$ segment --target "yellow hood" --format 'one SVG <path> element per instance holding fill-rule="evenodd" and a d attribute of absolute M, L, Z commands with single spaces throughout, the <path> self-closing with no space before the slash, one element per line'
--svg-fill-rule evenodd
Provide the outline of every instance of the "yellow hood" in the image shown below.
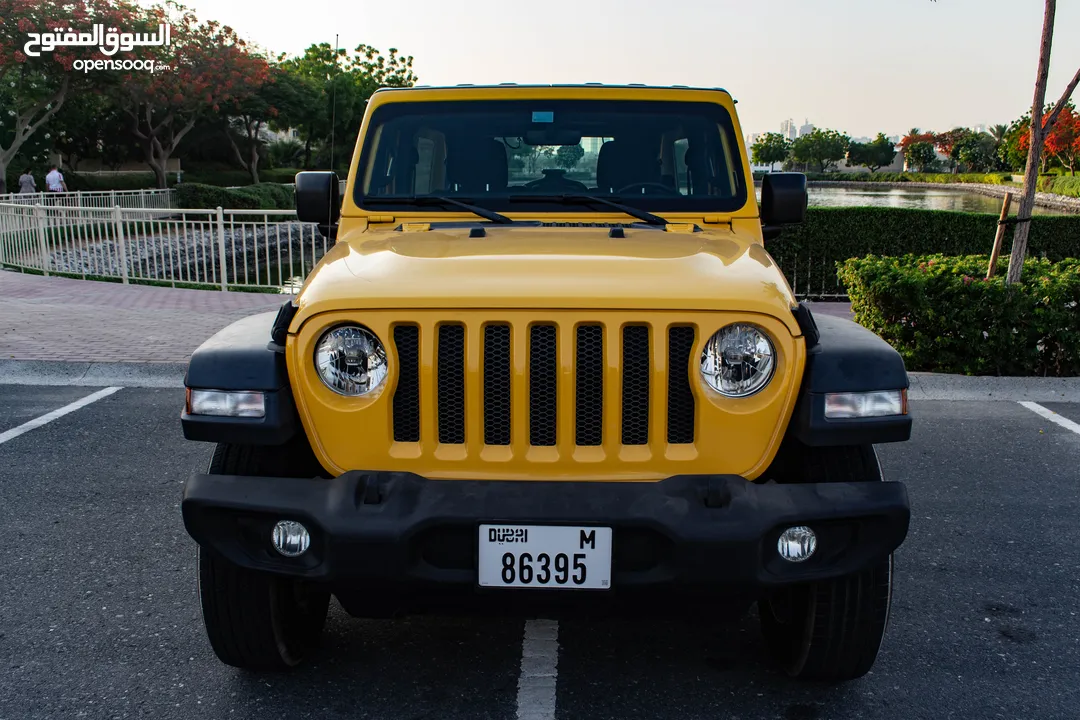
<path fill-rule="evenodd" d="M 794 335 L 801 334 L 791 312 L 794 295 L 776 264 L 759 243 L 725 229 L 689 233 L 669 232 L 656 228 L 626 228 L 626 238 L 610 238 L 607 227 L 504 227 L 485 225 L 486 237 L 469 238 L 469 227 L 435 228 L 419 231 L 354 231 L 339 239 L 308 279 L 301 293 L 294 329 L 317 313 L 355 309 L 465 309 L 494 308 L 609 309 L 732 311 L 765 314 L 781 320 Z"/>

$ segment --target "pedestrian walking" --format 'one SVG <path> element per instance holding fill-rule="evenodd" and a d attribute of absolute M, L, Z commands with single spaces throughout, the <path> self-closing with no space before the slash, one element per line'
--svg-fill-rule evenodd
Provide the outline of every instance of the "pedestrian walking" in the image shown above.
<path fill-rule="evenodd" d="M 18 179 L 19 189 L 19 194 L 29 194 L 36 193 L 37 191 L 36 181 L 32 174 L 32 170 L 28 167 Z"/>
<path fill-rule="evenodd" d="M 52 165 L 50 171 L 46 176 L 46 182 L 48 191 L 53 192 L 67 192 L 67 187 L 64 178 L 56 165 Z"/>

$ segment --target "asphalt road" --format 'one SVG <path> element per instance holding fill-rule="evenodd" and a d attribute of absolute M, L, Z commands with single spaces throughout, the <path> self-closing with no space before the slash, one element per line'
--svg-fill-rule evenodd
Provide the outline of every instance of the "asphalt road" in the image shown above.
<path fill-rule="evenodd" d="M 0 444 L 0 719 L 63 718 L 493 718 L 531 717 L 517 707 L 524 621 L 426 618 L 355 622 L 334 606 L 320 656 L 291 674 L 251 675 L 219 664 L 204 638 L 195 586 L 195 548 L 182 527 L 178 505 L 185 476 L 205 468 L 211 447 L 182 440 L 178 418 L 183 391 L 125 389 Z M 556 718 L 780 718 L 786 720 L 846 718 L 1076 718 L 1080 712 L 1080 544 L 1076 541 L 1080 502 L 1080 436 L 1012 402 L 925 402 L 913 403 L 916 421 L 912 442 L 879 448 L 886 474 L 907 483 L 914 507 L 910 536 L 897 555 L 897 580 L 890 631 L 872 674 L 856 682 L 832 687 L 792 682 L 766 663 L 754 617 L 723 619 L 710 628 L 675 619 L 663 622 L 561 622 L 558 632 Z M 0 386 L 0 439 L 4 432 L 92 393 L 94 388 Z M 1048 408 L 1080 423 L 1080 404 L 1047 404 Z"/>

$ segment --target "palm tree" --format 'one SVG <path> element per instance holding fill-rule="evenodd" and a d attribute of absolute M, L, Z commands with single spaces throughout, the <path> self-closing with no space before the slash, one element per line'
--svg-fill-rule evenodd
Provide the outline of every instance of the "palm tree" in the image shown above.
<path fill-rule="evenodd" d="M 1003 142 L 1008 131 L 1008 126 L 1003 124 L 998 124 L 990 127 L 989 132 L 995 141 L 995 145 L 999 145 Z"/>

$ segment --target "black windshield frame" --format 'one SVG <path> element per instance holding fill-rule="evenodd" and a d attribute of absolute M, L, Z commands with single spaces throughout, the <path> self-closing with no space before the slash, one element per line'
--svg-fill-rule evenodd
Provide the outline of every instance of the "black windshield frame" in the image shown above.
<path fill-rule="evenodd" d="M 702 101 L 588 99 L 584 100 L 484 99 L 386 103 L 375 109 L 370 120 L 359 159 L 353 194 L 354 203 L 364 211 L 382 213 L 418 212 L 427 213 L 454 212 L 451 208 L 439 209 L 426 201 L 407 203 L 408 195 L 394 195 L 389 202 L 379 202 L 379 196 L 365 196 L 364 180 L 371 160 L 378 128 L 393 120 L 406 117 L 456 113 L 474 114 L 490 105 L 494 112 L 548 110 L 557 114 L 569 110 L 611 110 L 616 112 L 701 117 L 714 122 L 727 137 L 731 156 L 730 172 L 734 180 L 733 192 L 729 196 L 703 195 L 626 194 L 619 199 L 622 204 L 653 213 L 721 214 L 735 212 L 744 207 L 748 198 L 748 180 L 744 171 L 741 144 L 730 113 L 721 103 Z M 467 193 L 461 194 L 475 204 L 496 212 L 560 213 L 611 213 L 607 209 L 575 203 L 561 206 L 550 201 L 526 202 L 519 197 L 518 187 L 510 186 L 505 195 L 492 194 L 481 197 Z M 433 194 L 455 197 L 444 190 Z"/>

